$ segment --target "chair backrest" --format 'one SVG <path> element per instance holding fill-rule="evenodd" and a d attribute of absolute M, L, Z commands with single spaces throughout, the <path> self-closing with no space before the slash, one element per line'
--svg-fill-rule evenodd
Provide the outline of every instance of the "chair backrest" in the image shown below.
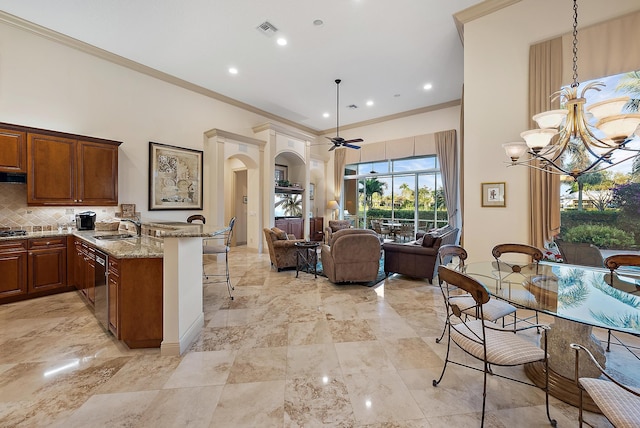
<path fill-rule="evenodd" d="M 372 228 L 376 233 L 381 234 L 381 229 L 380 220 L 370 220 L 370 223 Z"/>
<path fill-rule="evenodd" d="M 230 246 L 233 233 L 233 229 L 236 221 L 236 217 L 232 217 L 229 223 L 229 230 L 227 234 L 225 245 L 228 246 Z"/>
<path fill-rule="evenodd" d="M 351 221 L 347 220 L 331 220 L 327 223 L 332 232 L 335 232 L 339 230 L 346 229 L 351 227 Z"/>
<path fill-rule="evenodd" d="M 438 276 L 441 286 L 443 281 L 447 283 L 450 286 L 455 286 L 468 292 L 473 298 L 481 311 L 482 309 L 481 305 L 487 303 L 490 299 L 489 293 L 484 286 L 474 279 L 464 274 L 447 268 L 443 266 L 438 266 Z M 480 313 L 480 319 L 482 319 L 482 314 Z"/>
<path fill-rule="evenodd" d="M 188 217 L 186 221 L 189 223 L 191 223 L 194 221 L 200 221 L 203 223 L 201 224 L 206 224 L 206 220 L 204 216 L 199 214 L 195 215 L 192 215 Z"/>
<path fill-rule="evenodd" d="M 604 266 L 604 260 L 602 254 L 598 248 L 598 247 L 588 243 L 576 243 L 564 241 L 560 239 L 556 239 L 555 242 L 565 263 L 577 265 L 601 267 Z"/>
<path fill-rule="evenodd" d="M 492 250 L 492 254 L 496 261 L 498 274 L 501 280 L 506 278 L 512 273 L 518 274 L 533 265 L 537 274 L 538 270 L 538 264 L 543 258 L 543 254 L 541 250 L 533 246 L 525 244 L 515 244 L 510 243 L 506 244 L 497 244 Z M 507 262 L 500 258 L 505 254 L 522 254 L 530 256 L 533 263 L 517 264 L 511 261 Z M 509 272 L 503 277 L 503 272 Z"/>
<path fill-rule="evenodd" d="M 447 244 L 439 247 L 438 251 L 438 255 L 439 265 L 444 266 L 450 263 L 454 256 L 458 258 L 458 264 L 455 266 L 457 270 L 463 271 L 464 265 L 468 255 L 467 251 L 462 247 L 458 245 L 451 244 Z"/>
<path fill-rule="evenodd" d="M 530 255 L 534 262 L 540 262 L 543 258 L 543 254 L 541 250 L 533 246 L 525 244 L 497 244 L 492 250 L 492 254 L 494 258 L 498 259 L 504 254 L 513 253 Z"/>
<path fill-rule="evenodd" d="M 609 285 L 614 286 L 614 271 L 621 267 L 628 266 L 640 267 L 640 255 L 636 254 L 617 254 L 607 257 L 604 261 L 604 266 L 610 270 L 610 276 Z M 636 284 L 636 290 L 638 287 Z"/>

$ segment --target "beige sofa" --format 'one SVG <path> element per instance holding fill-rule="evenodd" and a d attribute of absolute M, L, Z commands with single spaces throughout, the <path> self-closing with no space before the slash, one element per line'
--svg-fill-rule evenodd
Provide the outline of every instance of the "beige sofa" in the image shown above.
<path fill-rule="evenodd" d="M 305 240 L 295 239 L 295 235 L 287 235 L 285 232 L 278 228 L 275 227 L 271 229 L 265 228 L 263 229 L 270 256 L 271 264 L 279 271 L 285 268 L 297 267 L 297 249 L 294 244 Z"/>
<path fill-rule="evenodd" d="M 379 262 L 381 255 L 381 247 L 379 238 L 373 230 L 365 229 L 343 229 L 332 233 L 330 241 L 322 246 L 321 257 L 324 273 L 332 283 L 351 282 L 368 282 L 376 279 L 379 269 Z"/>

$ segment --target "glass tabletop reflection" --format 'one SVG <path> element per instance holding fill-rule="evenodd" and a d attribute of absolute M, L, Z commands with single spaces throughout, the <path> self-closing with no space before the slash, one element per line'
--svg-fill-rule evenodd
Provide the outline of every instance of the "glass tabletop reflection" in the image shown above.
<path fill-rule="evenodd" d="M 494 261 L 472 263 L 465 265 L 465 273 L 482 283 L 492 295 L 519 306 L 585 324 L 640 335 L 640 296 L 629 293 L 640 287 L 640 271 L 631 269 L 615 273 L 613 279 L 614 287 L 610 286 L 611 274 L 608 270 L 582 266 L 542 262 L 538 266 L 528 265 L 519 272 L 512 272 L 510 265 Z"/>

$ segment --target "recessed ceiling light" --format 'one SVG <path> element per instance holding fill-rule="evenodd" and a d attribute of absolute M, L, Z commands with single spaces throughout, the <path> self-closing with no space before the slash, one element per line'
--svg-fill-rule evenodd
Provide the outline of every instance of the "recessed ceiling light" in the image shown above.
<path fill-rule="evenodd" d="M 432 84 L 430 83 L 428 83 L 424 85 L 423 88 L 424 90 L 428 90 L 432 89 Z"/>
<path fill-rule="evenodd" d="M 330 114 L 326 112 L 324 114 L 323 112 L 323 117 L 325 118 L 329 118 L 330 116 Z"/>
<path fill-rule="evenodd" d="M 317 19 L 313 21 L 313 23 L 315 26 L 319 26 L 323 25 L 323 21 L 321 19 Z"/>
<path fill-rule="evenodd" d="M 230 67 L 228 70 L 229 73 L 234 75 L 238 74 L 238 69 L 234 67 Z"/>
<path fill-rule="evenodd" d="M 281 46 L 283 46 L 287 45 L 287 40 L 283 37 L 277 39 L 277 44 Z"/>
<path fill-rule="evenodd" d="M 366 105 L 369 106 L 373 106 L 374 104 L 375 103 L 371 100 L 367 100 L 369 101 L 366 101 Z"/>

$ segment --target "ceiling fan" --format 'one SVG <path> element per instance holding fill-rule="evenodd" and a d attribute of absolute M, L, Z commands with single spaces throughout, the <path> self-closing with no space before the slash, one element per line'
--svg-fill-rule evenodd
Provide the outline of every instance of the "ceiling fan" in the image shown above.
<path fill-rule="evenodd" d="M 360 138 L 353 139 L 347 140 L 339 136 L 339 85 L 341 82 L 340 78 L 335 80 L 336 85 L 337 97 L 336 120 L 336 136 L 331 138 L 332 137 L 325 137 L 333 143 L 333 145 L 328 151 L 332 151 L 341 146 L 356 149 L 360 149 L 360 146 L 355 145 L 350 143 L 364 142 L 364 140 Z"/>

